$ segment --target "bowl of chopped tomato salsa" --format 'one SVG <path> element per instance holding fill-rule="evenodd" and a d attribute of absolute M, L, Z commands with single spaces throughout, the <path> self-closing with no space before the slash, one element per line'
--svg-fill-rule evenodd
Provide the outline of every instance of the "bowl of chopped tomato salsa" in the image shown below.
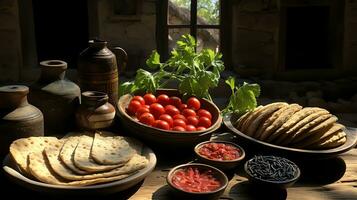
<path fill-rule="evenodd" d="M 196 146 L 194 150 L 199 160 L 204 163 L 208 164 L 223 170 L 230 170 L 236 168 L 239 164 L 245 157 L 245 152 L 243 148 L 236 144 L 231 142 L 223 141 L 208 141 L 200 143 Z"/>
<path fill-rule="evenodd" d="M 195 164 L 185 164 L 177 166 L 170 170 L 167 177 L 167 182 L 170 187 L 178 194 L 182 196 L 182 198 L 186 197 L 187 198 L 212 199 L 218 199 L 223 193 L 228 184 L 228 179 L 224 173 L 218 169 L 209 165 L 203 164 L 193 163 Z"/>

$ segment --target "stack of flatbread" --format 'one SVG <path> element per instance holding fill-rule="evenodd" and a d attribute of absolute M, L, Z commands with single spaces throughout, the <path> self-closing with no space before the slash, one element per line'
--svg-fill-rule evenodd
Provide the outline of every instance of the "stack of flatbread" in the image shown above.
<path fill-rule="evenodd" d="M 130 176 L 147 166 L 148 161 L 145 157 L 141 155 L 142 149 L 142 144 L 136 140 L 127 137 L 117 136 L 107 132 L 97 132 L 93 134 L 89 133 L 83 134 L 71 134 L 70 136 L 60 139 L 53 137 L 32 137 L 19 139 L 13 142 L 10 147 L 10 155 L 22 172 L 29 177 L 34 178 L 45 183 L 58 185 L 83 186 L 120 180 Z"/>
<path fill-rule="evenodd" d="M 316 107 L 303 107 L 297 104 L 290 104 L 282 102 L 278 102 L 258 107 L 254 110 L 240 117 L 235 123 L 235 127 L 243 133 L 251 137 L 267 142 L 283 146 L 305 149 L 326 149 L 338 147 L 346 142 L 346 134 L 344 131 L 345 127 L 337 122 L 337 117 L 331 114 L 327 110 Z"/>

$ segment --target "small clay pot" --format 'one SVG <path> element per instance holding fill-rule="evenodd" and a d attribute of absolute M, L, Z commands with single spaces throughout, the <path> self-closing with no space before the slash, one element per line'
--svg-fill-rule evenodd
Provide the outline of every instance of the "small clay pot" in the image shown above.
<path fill-rule="evenodd" d="M 39 109 L 34 106 L 29 104 L 27 100 L 27 95 L 29 92 L 29 88 L 25 86 L 19 85 L 11 85 L 7 86 L 0 87 L 0 155 L 2 156 L 8 153 L 10 144 L 16 139 L 28 137 L 33 136 L 44 136 L 44 122 L 42 113 Z"/>
<path fill-rule="evenodd" d="M 102 92 L 94 91 L 87 91 L 82 93 L 81 100 L 81 104 L 76 113 L 76 122 L 78 127 L 83 130 L 95 130 L 109 128 L 113 123 L 116 111 L 113 105 L 108 102 L 109 98 L 107 94 Z"/>

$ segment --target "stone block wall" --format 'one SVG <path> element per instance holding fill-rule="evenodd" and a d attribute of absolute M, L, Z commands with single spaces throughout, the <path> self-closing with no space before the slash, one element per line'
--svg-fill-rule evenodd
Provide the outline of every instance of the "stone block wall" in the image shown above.
<path fill-rule="evenodd" d="M 0 82 L 6 82 L 8 83 L 17 81 L 19 76 L 20 70 L 21 65 L 22 67 L 21 44 L 21 40 L 19 20 L 17 0 L 1 0 L 0 3 Z"/>

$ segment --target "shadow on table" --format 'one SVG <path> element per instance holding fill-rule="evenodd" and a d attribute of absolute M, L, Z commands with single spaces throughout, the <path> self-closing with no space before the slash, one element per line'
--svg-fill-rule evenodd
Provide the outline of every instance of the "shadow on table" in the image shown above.
<path fill-rule="evenodd" d="M 238 197 L 244 199 L 260 200 L 262 199 L 283 200 L 287 199 L 287 191 L 286 189 L 274 188 L 252 184 L 248 181 L 244 181 L 238 183 L 231 187 L 229 194 L 231 196 Z"/>
<path fill-rule="evenodd" d="M 313 160 L 301 162 L 295 161 L 299 167 L 301 171 L 301 177 L 299 181 L 294 186 L 316 186 L 329 184 L 337 181 L 342 178 L 345 173 L 346 169 L 346 164 L 344 160 L 339 157 L 335 157 L 337 158 L 333 158 L 322 160 Z"/>

